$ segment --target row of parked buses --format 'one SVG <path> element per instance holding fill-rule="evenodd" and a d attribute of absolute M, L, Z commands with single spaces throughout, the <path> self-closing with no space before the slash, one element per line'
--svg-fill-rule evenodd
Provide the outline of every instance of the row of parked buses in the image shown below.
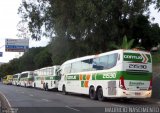
<path fill-rule="evenodd" d="M 47 67 L 35 70 L 36 71 L 26 71 L 21 73 L 15 74 L 13 76 L 12 85 L 14 85 L 26 87 L 31 87 L 45 89 L 45 90 L 54 89 L 58 88 L 58 84 L 59 76 L 57 74 L 57 70 L 58 70 L 60 66 L 56 65 L 56 66 Z"/>
<path fill-rule="evenodd" d="M 34 71 L 28 71 L 13 75 L 13 85 L 18 85 L 26 87 L 31 87 L 40 88 L 45 90 L 57 88 L 58 90 L 63 92 L 63 94 L 67 94 L 69 92 L 89 95 L 90 99 L 97 99 L 101 101 L 106 97 L 117 98 L 147 98 L 151 97 L 152 89 L 152 60 L 151 55 L 149 52 L 133 50 L 115 50 L 109 52 L 103 53 L 96 55 L 87 56 L 66 61 L 60 66 L 45 67 Z"/>

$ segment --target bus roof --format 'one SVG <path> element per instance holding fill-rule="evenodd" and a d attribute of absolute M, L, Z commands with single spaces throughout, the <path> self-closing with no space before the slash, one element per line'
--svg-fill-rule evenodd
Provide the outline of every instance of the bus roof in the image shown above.
<path fill-rule="evenodd" d="M 128 52 L 133 53 L 137 52 L 135 53 L 141 53 L 150 54 L 150 52 L 148 51 L 138 50 L 134 50 L 128 49 L 130 50 L 123 50 L 123 52 Z"/>
<path fill-rule="evenodd" d="M 111 51 L 103 53 L 102 53 L 95 55 L 91 55 L 77 58 L 69 60 L 63 63 L 62 65 L 74 62 L 78 61 L 83 60 L 94 58 L 98 56 L 102 56 L 108 54 L 110 54 L 122 51 L 123 50 L 113 50 L 115 51 Z"/>
<path fill-rule="evenodd" d="M 60 67 L 60 65 L 56 65 L 52 66 L 44 67 L 39 69 L 33 70 L 35 71 L 44 70 L 42 69 L 51 68 Z"/>
<path fill-rule="evenodd" d="M 20 74 L 27 73 L 34 72 L 32 71 L 25 71 Z"/>
<path fill-rule="evenodd" d="M 20 75 L 20 73 L 17 73 L 12 76 Z"/>
<path fill-rule="evenodd" d="M 115 50 L 102 53 L 95 55 L 90 55 L 86 56 L 73 59 L 67 61 L 62 64 L 63 65 L 74 62 L 88 59 L 95 58 L 99 56 L 101 56 L 109 54 L 118 53 L 129 52 L 136 53 L 134 52 L 141 53 L 141 52 L 144 53 L 149 54 L 150 52 L 138 50 L 133 50 L 135 49 L 131 50 L 133 49 L 117 49 L 119 50 Z"/>

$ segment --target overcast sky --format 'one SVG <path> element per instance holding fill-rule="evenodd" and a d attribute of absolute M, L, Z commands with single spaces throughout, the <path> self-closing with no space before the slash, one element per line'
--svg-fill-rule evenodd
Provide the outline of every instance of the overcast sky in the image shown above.
<path fill-rule="evenodd" d="M 10 62 L 8 61 L 14 58 L 20 56 L 20 54 L 19 53 L 11 52 L 5 52 L 5 46 L 4 48 L 5 43 L 5 39 L 8 38 L 15 39 L 19 38 L 15 35 L 17 35 L 17 26 L 16 28 L 18 21 L 19 23 L 20 18 L 18 14 L 17 15 L 18 7 L 19 7 L 22 0 L 0 0 L 0 52 L 3 52 L 3 57 L 0 57 L 0 62 Z M 40 41 L 34 41 L 30 39 L 30 42 L 29 46 L 31 47 L 46 46 L 48 44 L 49 40 L 49 38 L 44 38 Z M 155 19 L 154 23 L 159 23 L 160 26 L 160 13 L 157 13 L 157 11 L 153 9 L 153 5 L 151 8 L 151 17 L 155 17 Z"/>
<path fill-rule="evenodd" d="M 19 7 L 22 0 L 0 0 L 0 52 L 3 52 L 3 57 L 0 57 L 0 62 L 9 62 L 9 60 L 10 60 L 21 55 L 22 54 L 20 54 L 16 52 L 5 52 L 5 39 L 7 38 L 11 39 L 15 39 L 19 38 L 17 36 L 18 31 L 17 33 L 17 23 L 19 22 L 20 18 L 21 17 L 17 14 L 18 10 L 18 6 Z M 40 41 L 35 41 L 31 39 L 30 38 L 30 42 L 29 47 L 31 47 L 46 46 L 48 44 L 49 40 L 49 38 L 42 38 L 42 40 Z"/>

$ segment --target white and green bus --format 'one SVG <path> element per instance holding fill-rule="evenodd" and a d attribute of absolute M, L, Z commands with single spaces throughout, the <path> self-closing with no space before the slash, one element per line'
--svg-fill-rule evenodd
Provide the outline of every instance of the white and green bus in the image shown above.
<path fill-rule="evenodd" d="M 20 74 L 20 78 L 19 85 L 21 86 L 28 87 L 32 87 L 33 77 L 34 74 L 33 71 L 25 71 Z"/>
<path fill-rule="evenodd" d="M 61 66 L 56 65 L 54 66 L 46 67 L 39 69 L 35 70 L 34 73 L 34 80 L 33 87 L 42 89 L 46 90 L 57 89 L 58 87 L 58 83 L 59 77 L 58 77 L 56 72 L 59 68 Z"/>
<path fill-rule="evenodd" d="M 62 93 L 67 94 L 69 92 L 77 93 L 82 94 L 87 94 L 92 99 L 97 99 L 101 101 L 106 97 L 117 98 L 147 98 L 151 97 L 152 89 L 152 63 L 151 54 L 148 52 L 142 51 L 128 50 L 124 50 L 120 49 L 122 50 L 117 50 L 104 53 L 96 55 L 87 56 L 70 60 L 64 62 L 60 68 L 60 72 L 59 73 L 61 77 L 60 82 L 59 80 L 58 90 L 64 92 Z"/>
<path fill-rule="evenodd" d="M 22 74 L 18 73 L 13 75 L 12 85 L 14 85 L 18 86 L 19 85 L 20 75 Z"/>

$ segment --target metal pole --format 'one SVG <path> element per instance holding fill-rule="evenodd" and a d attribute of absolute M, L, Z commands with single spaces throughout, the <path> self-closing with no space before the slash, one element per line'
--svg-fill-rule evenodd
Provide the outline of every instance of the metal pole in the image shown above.
<path fill-rule="evenodd" d="M 0 48 L 0 49 L 4 47 L 6 45 L 2 45 Z"/>

